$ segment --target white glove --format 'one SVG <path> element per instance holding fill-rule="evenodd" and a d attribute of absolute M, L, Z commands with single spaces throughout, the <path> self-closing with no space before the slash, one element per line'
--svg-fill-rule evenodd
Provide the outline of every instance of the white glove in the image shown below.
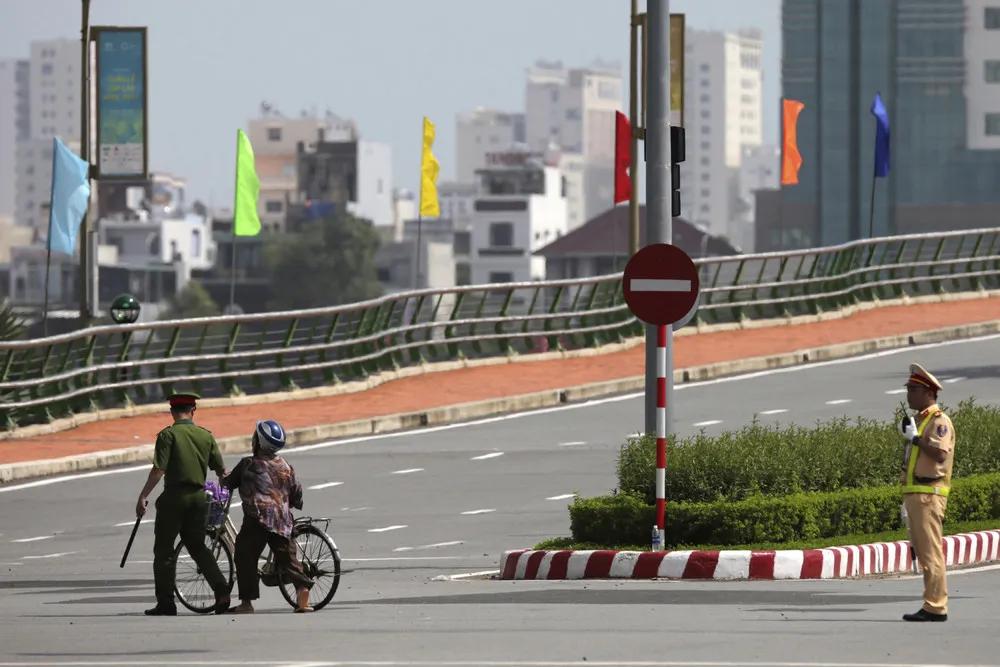
<path fill-rule="evenodd" d="M 911 417 L 905 417 L 901 422 L 899 426 L 899 430 L 906 440 L 908 442 L 912 442 L 918 436 L 916 425 Z"/>

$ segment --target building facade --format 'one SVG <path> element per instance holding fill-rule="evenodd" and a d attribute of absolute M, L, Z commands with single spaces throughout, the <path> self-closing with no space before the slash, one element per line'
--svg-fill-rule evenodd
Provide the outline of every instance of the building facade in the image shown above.
<path fill-rule="evenodd" d="M 735 33 L 687 29 L 685 35 L 685 65 L 684 126 L 686 130 L 686 161 L 680 164 L 682 217 L 709 229 L 713 235 L 741 236 L 742 208 L 738 198 L 741 188 L 741 166 L 745 148 L 761 146 L 763 137 L 762 92 L 763 82 L 761 59 L 763 44 L 759 30 L 746 30 Z"/>
<path fill-rule="evenodd" d="M 486 167 L 486 154 L 502 150 L 516 143 L 523 143 L 525 139 L 525 115 L 521 113 L 512 113 L 479 107 L 473 111 L 458 114 L 456 120 L 456 133 L 455 180 L 462 183 L 473 183 L 476 170 Z"/>
<path fill-rule="evenodd" d="M 479 190 L 475 200 L 470 239 L 470 259 L 472 284 L 498 283 L 543 280 L 545 276 L 545 259 L 532 253 L 566 233 L 567 206 L 562 177 L 557 165 L 542 160 L 538 154 L 508 154 L 503 166 L 496 165 L 479 172 Z"/>
<path fill-rule="evenodd" d="M 16 185 L 17 175 L 16 164 L 17 144 L 28 139 L 30 135 L 30 62 L 26 60 L 0 59 L 0 217 L 8 216 L 14 219 L 16 208 Z"/>
<path fill-rule="evenodd" d="M 774 246 L 837 244 L 868 236 L 870 219 L 874 236 L 983 224 L 996 217 L 961 214 L 962 206 L 981 211 L 984 205 L 1000 204 L 1000 86 L 1000 6 L 981 0 L 889 0 L 885 2 L 862 2 L 858 0 L 783 0 L 783 96 L 805 103 L 797 125 L 798 148 L 803 157 L 798 184 L 782 187 L 781 217 L 772 231 Z M 893 165 L 888 177 L 874 182 L 875 203 L 872 209 L 875 120 L 870 111 L 876 93 L 880 93 L 889 113 Z"/>

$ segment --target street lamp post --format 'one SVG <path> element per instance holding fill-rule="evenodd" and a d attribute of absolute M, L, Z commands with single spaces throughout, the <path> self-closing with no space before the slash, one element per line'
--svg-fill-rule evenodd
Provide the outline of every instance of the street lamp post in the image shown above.
<path fill-rule="evenodd" d="M 91 0 L 82 0 L 81 35 L 81 120 L 80 159 L 90 164 L 89 153 L 90 125 L 89 110 L 90 54 L 90 41 L 89 14 Z M 80 225 L 79 280 L 78 285 L 80 328 L 89 326 L 90 315 L 89 311 L 88 290 L 91 284 L 89 278 L 90 253 L 89 242 L 89 201 Z"/>
<path fill-rule="evenodd" d="M 141 308 L 139 301 L 132 294 L 121 294 L 114 299 L 109 310 L 110 317 L 115 324 L 134 324 L 140 316 Z M 127 361 L 132 334 L 132 329 L 127 329 L 121 332 L 122 338 L 122 344 L 118 359 L 119 363 Z M 127 384 L 118 390 L 119 398 L 122 404 L 127 405 L 131 402 L 128 393 Z M 118 380 L 124 384 L 130 379 L 128 369 L 121 369 Z"/>

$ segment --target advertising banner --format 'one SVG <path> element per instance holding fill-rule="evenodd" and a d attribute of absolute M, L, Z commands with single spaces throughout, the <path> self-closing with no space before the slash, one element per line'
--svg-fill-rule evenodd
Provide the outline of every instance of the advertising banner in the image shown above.
<path fill-rule="evenodd" d="M 671 125 L 684 127 L 684 83 L 685 69 L 684 65 L 685 45 L 685 14 L 670 14 L 670 66 L 671 84 L 670 97 Z"/>
<path fill-rule="evenodd" d="M 95 158 L 98 180 L 144 180 L 148 178 L 147 29 L 143 27 L 94 27 L 92 33 L 96 46 L 97 144 Z"/>

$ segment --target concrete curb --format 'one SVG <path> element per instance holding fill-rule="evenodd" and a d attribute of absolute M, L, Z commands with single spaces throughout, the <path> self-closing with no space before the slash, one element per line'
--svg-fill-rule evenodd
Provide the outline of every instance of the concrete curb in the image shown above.
<path fill-rule="evenodd" d="M 440 407 L 418 412 L 388 415 L 340 423 L 313 426 L 288 432 L 289 448 L 343 437 L 362 436 L 459 422 L 494 415 L 537 409 L 630 392 L 644 390 L 644 376 L 635 376 L 577 386 Z M 851 357 L 871 352 L 1000 333 L 1000 320 L 834 345 L 780 354 L 675 370 L 675 383 L 679 384 L 709 380 L 725 376 Z M 0 465 L 0 484 L 35 478 L 101 469 L 128 464 L 152 462 L 153 446 L 148 444 L 139 446 L 53 459 Z M 240 454 L 249 452 L 249 435 L 218 439 L 223 454 Z"/>
<path fill-rule="evenodd" d="M 586 349 L 439 362 L 405 367 L 371 376 L 364 380 L 328 386 L 269 393 L 205 399 L 199 403 L 202 408 L 227 407 L 270 404 L 287 401 L 326 397 L 362 392 L 395 380 L 425 374 L 504 364 L 590 357 L 621 352 L 644 344 L 644 337 L 637 337 L 619 343 Z M 675 337 L 739 330 L 747 330 L 831 321 L 874 309 L 926 303 L 942 303 L 1000 297 L 1000 290 L 981 291 L 911 297 L 860 303 L 835 311 L 811 315 L 753 320 L 744 319 L 739 322 L 685 327 L 675 333 Z M 162 404 L 144 404 L 78 414 L 46 424 L 31 425 L 0 433 L 0 441 L 25 439 L 60 432 L 93 422 L 131 417 L 164 412 Z"/>
<path fill-rule="evenodd" d="M 602 550 L 586 551 L 582 550 L 548 551 L 524 549 L 505 551 L 501 558 L 498 579 L 509 580 L 644 579 L 782 580 L 793 579 L 839 579 L 910 573 L 913 563 L 907 541 L 805 550 L 754 551 L 677 551 L 649 552 Z M 999 529 L 945 536 L 942 542 L 948 569 L 999 561 L 1000 533 Z"/>

